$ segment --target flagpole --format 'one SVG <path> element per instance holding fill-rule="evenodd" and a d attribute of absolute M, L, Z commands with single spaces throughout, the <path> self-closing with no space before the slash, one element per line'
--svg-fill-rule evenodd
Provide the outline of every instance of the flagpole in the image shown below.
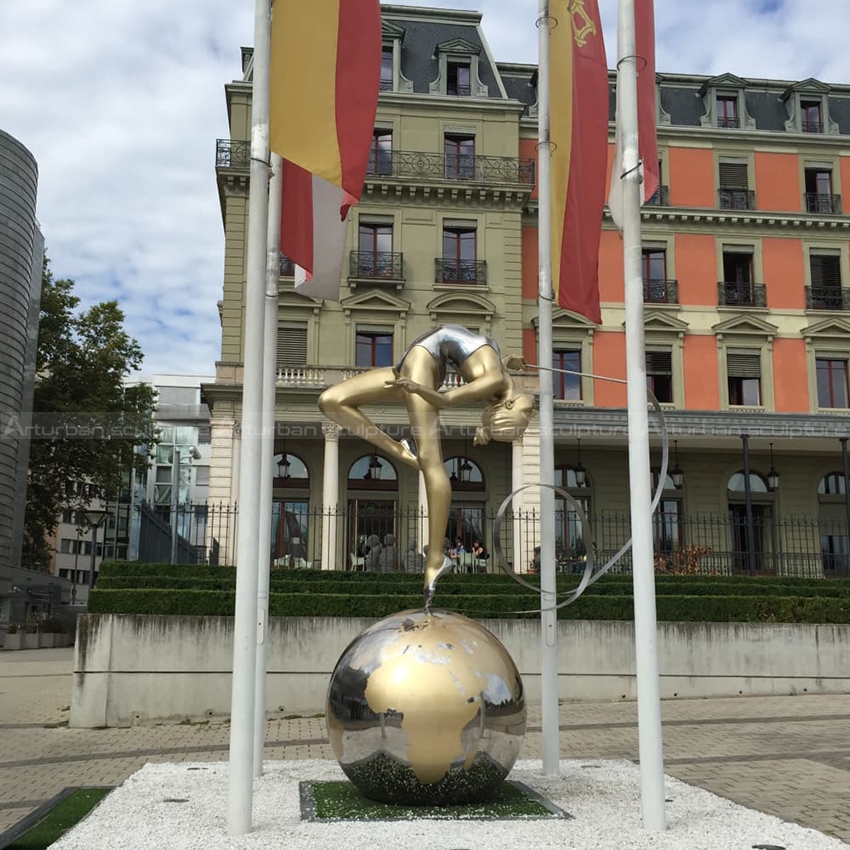
<path fill-rule="evenodd" d="M 554 452 L 553 441 L 554 425 L 552 372 L 542 368 L 539 372 L 540 476 L 541 491 L 540 500 L 541 527 L 540 550 L 541 623 L 541 712 L 543 773 L 549 776 L 558 775 L 560 751 L 558 701 L 557 611 L 553 610 L 557 600 L 554 522 Z M 552 282 L 552 201 L 550 115 L 550 0 L 539 0 L 538 122 L 538 239 L 539 261 L 538 324 L 538 362 L 544 366 L 552 364 L 552 317 L 554 296 Z M 570 26 L 568 17 L 559 25 Z"/>
<path fill-rule="evenodd" d="M 636 667 L 642 814 L 644 827 L 649 830 L 663 831 L 666 826 L 661 716 L 657 648 L 657 629 L 651 505 L 651 488 L 643 304 L 641 213 L 641 182 L 639 154 L 637 78 L 639 59 L 636 55 L 634 0 L 620 0 L 618 28 L 618 120 L 622 153 L 623 223 L 629 467 L 633 568 Z"/>
<path fill-rule="evenodd" d="M 263 390 L 263 318 L 265 298 L 269 160 L 268 134 L 270 38 L 270 0 L 255 0 L 251 143 L 243 359 L 242 432 L 239 481 L 240 511 L 237 544 L 236 598 L 233 645 L 228 826 L 230 834 L 239 835 L 249 832 L 252 825 L 253 769 L 255 703 L 255 681 L 258 631 L 257 615 L 260 508 L 260 482 L 263 475 L 261 441 Z"/>
<path fill-rule="evenodd" d="M 276 391 L 276 370 L 278 315 L 278 293 L 280 274 L 280 240 L 282 161 L 279 155 L 272 153 L 268 208 L 266 283 L 264 310 L 263 348 L 262 433 L 259 524 L 258 591 L 258 624 L 255 684 L 254 757 L 254 776 L 258 778 L 263 775 L 263 762 L 266 727 L 266 683 L 269 631 L 270 552 L 272 518 Z"/>

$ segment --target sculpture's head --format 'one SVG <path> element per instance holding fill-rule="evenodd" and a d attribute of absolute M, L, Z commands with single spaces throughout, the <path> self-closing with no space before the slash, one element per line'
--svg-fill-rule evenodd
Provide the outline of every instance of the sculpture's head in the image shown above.
<path fill-rule="evenodd" d="M 511 380 L 510 388 L 503 398 L 487 407 L 482 414 L 482 423 L 476 430 L 474 445 L 485 445 L 492 440 L 503 442 L 512 442 L 520 438 L 528 426 L 534 407 L 533 397 L 520 391 L 516 384 Z"/>

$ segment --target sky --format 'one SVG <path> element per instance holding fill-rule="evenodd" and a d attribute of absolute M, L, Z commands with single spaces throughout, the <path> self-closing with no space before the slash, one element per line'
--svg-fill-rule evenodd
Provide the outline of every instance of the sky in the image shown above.
<path fill-rule="evenodd" d="M 212 374 L 221 348 L 217 304 L 222 292 L 224 238 L 214 168 L 215 139 L 227 136 L 224 84 L 240 76 L 240 46 L 253 44 L 253 1 L 247 0 L 0 0 L 0 127 L 31 149 L 39 164 L 38 216 L 55 276 L 74 278 L 83 306 L 115 298 L 126 314 L 126 326 L 145 352 L 144 374 Z M 656 0 L 658 72 L 717 74 L 729 71 L 741 77 L 798 80 L 813 77 L 832 83 L 850 83 L 850 0 Z M 485 35 L 497 62 L 535 62 L 537 0 L 397 0 L 397 5 L 424 5 L 481 10 Z M 616 63 L 616 0 L 599 0 L 610 66 Z"/>

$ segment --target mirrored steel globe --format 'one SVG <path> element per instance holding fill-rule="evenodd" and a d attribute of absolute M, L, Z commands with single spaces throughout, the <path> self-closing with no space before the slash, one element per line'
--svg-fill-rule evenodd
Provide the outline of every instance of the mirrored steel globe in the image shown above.
<path fill-rule="evenodd" d="M 485 628 L 467 617 L 447 611 L 410 610 L 394 614 L 367 628 L 346 648 L 332 673 L 326 711 L 329 739 L 342 769 L 364 795 L 376 801 L 420 805 L 447 805 L 486 800 L 508 775 L 519 754 L 527 725 L 523 683 L 513 660 L 501 642 Z"/>

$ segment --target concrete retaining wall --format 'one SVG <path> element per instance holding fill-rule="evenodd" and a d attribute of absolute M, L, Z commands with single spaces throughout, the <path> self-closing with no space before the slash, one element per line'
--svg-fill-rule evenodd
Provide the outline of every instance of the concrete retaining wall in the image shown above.
<path fill-rule="evenodd" d="M 159 721 L 228 715 L 230 708 L 233 618 L 111 615 L 87 615 L 79 619 L 75 655 L 75 674 L 70 723 L 72 727 L 122 726 Z M 850 693 L 850 625 L 660 623 L 658 630 L 662 698 L 710 697 L 740 694 Z M 281 618 L 270 621 L 266 710 L 297 714 L 322 713 L 330 674 L 345 646 L 373 620 L 358 618 Z M 559 623 L 559 690 L 561 699 L 631 699 L 635 697 L 633 623 L 613 621 L 564 621 Z M 531 703 L 539 700 L 538 624 L 529 620 L 484 620 L 511 652 L 523 677 Z"/>

